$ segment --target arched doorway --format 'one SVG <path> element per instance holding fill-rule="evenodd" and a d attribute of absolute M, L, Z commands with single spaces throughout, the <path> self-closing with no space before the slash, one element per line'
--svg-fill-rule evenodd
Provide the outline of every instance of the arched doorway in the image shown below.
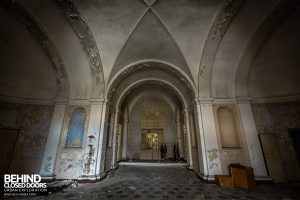
<path fill-rule="evenodd" d="M 167 65 L 155 62 L 143 63 L 136 66 L 132 66 L 119 73 L 117 77 L 112 80 L 107 96 L 109 104 L 107 125 L 108 125 L 105 159 L 105 171 L 115 167 L 118 161 L 131 159 L 150 160 L 161 160 L 160 149 L 162 145 L 166 147 L 166 160 L 173 160 L 180 159 L 187 162 L 187 164 L 191 169 L 195 166 L 199 167 L 199 162 L 198 149 L 197 145 L 191 145 L 197 143 L 195 133 L 195 127 L 190 127 L 195 125 L 194 120 L 194 88 L 193 84 L 187 76 L 177 69 Z M 179 158 L 174 158 L 174 153 Z"/>
<path fill-rule="evenodd" d="M 173 160 L 174 156 L 173 147 L 180 144 L 180 151 L 182 151 L 183 137 L 182 133 L 183 133 L 181 125 L 177 126 L 176 112 L 180 112 L 180 103 L 177 97 L 171 92 L 154 85 L 145 85 L 132 91 L 122 104 L 129 117 L 126 123 L 127 130 L 123 130 L 122 141 L 122 160 L 127 159 L 136 159 L 132 156 L 135 155 L 141 160 L 160 160 L 163 158 L 169 160 Z M 162 157 L 160 149 L 166 146 L 166 155 Z M 183 154 L 180 158 L 184 158 Z M 183 124 L 179 121 L 178 123 Z"/>

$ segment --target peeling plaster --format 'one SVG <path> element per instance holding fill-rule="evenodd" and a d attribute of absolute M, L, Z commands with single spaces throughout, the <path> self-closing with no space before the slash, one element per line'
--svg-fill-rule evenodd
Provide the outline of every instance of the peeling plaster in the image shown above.
<path fill-rule="evenodd" d="M 217 155 L 218 150 L 216 149 L 212 149 L 207 151 L 208 153 L 209 162 L 211 162 L 217 159 L 218 157 L 218 153 Z"/>

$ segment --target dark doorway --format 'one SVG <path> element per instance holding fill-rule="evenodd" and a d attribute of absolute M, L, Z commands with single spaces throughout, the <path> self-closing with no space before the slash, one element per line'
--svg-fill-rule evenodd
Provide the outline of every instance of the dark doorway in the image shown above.
<path fill-rule="evenodd" d="M 14 150 L 16 143 L 18 134 L 18 130 L 14 129 L 0 129 L 0 164 L 1 162 L 0 169 L 1 179 L 2 179 L 4 174 L 9 172 L 9 167 L 13 156 Z"/>
<path fill-rule="evenodd" d="M 294 148 L 296 155 L 299 166 L 300 166 L 300 128 L 296 128 L 292 129 L 289 129 L 293 143 Z"/>

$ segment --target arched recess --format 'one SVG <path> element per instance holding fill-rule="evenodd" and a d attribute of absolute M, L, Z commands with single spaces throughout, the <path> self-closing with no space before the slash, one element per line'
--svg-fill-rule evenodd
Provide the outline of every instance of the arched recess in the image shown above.
<path fill-rule="evenodd" d="M 152 83 L 152 84 L 145 82 L 132 89 L 122 102 L 121 109 L 121 118 L 123 117 L 122 124 L 122 138 L 121 149 L 122 157 L 118 156 L 118 160 L 123 159 L 132 159 L 134 151 L 139 154 L 140 159 L 151 159 L 155 160 L 160 159 L 159 150 L 160 144 L 166 144 L 168 149 L 167 157 L 172 157 L 174 144 L 180 144 L 180 152 L 184 151 L 181 138 L 183 139 L 182 132 L 178 132 L 176 111 L 182 110 L 182 106 L 177 94 L 165 87 Z M 148 134 L 158 141 L 153 142 L 153 149 L 145 139 Z M 182 158 L 187 158 L 182 154 L 181 154 Z M 156 133 L 153 135 L 150 133 Z"/>
<path fill-rule="evenodd" d="M 299 127 L 299 121 L 296 113 L 299 112 L 299 101 L 300 91 L 298 85 L 300 85 L 300 70 L 299 66 L 300 60 L 300 41 L 299 37 L 300 31 L 300 25 L 299 21 L 300 17 L 300 6 L 299 1 L 292 1 L 282 1 L 274 7 L 274 8 L 259 26 L 251 38 L 239 61 L 234 81 L 231 87 L 235 89 L 237 98 L 249 98 L 252 102 L 251 106 L 257 131 L 262 137 L 269 138 L 261 143 L 264 150 L 265 155 L 270 155 L 277 150 L 276 158 L 272 158 L 279 165 L 274 167 L 271 160 L 266 157 L 266 164 L 271 177 L 276 181 L 289 180 L 299 180 L 300 176 L 300 168 L 296 161 L 295 150 L 292 143 L 290 128 Z M 267 142 L 273 142 L 271 148 L 267 149 Z M 279 170 L 274 173 L 274 169 Z"/>
<path fill-rule="evenodd" d="M 211 89 L 211 77 L 213 73 L 213 66 L 215 57 L 219 47 L 227 30 L 239 11 L 243 4 L 245 0 L 237 0 L 233 1 L 226 1 L 216 16 L 211 26 L 202 52 L 199 69 L 198 76 L 198 89 L 199 97 L 204 98 L 208 98 L 212 96 Z"/>
<path fill-rule="evenodd" d="M 187 148 L 188 155 L 187 159 L 190 166 L 193 166 L 193 162 L 199 162 L 199 156 L 192 157 L 190 127 L 189 110 L 195 100 L 195 88 L 193 84 L 187 77 L 174 67 L 160 62 L 149 61 L 149 62 L 134 63 L 134 64 L 126 67 L 125 69 L 118 73 L 118 76 L 113 78 L 113 82 L 110 83 L 106 95 L 110 106 L 107 112 L 106 116 L 112 116 L 110 120 L 106 120 L 110 128 L 112 135 L 112 148 L 106 148 L 106 170 L 115 166 L 118 160 L 118 145 L 120 140 L 117 133 L 122 134 L 119 129 L 120 125 L 124 120 L 122 116 L 124 109 L 123 103 L 125 99 L 135 91 L 142 87 L 148 87 L 148 92 L 151 87 L 156 88 L 160 88 L 164 91 L 169 91 L 177 98 L 181 108 L 172 109 L 175 111 L 176 115 L 174 115 L 174 123 L 178 122 L 180 128 L 182 132 L 186 132 L 186 142 L 188 143 Z M 109 138 L 110 132 L 105 132 L 108 133 L 105 137 Z M 179 116 L 177 121 L 177 113 Z"/>
<path fill-rule="evenodd" d="M 170 107 L 171 108 L 173 113 L 175 114 L 176 112 L 176 107 L 175 103 L 177 96 L 172 96 L 172 97 L 159 91 L 154 90 L 154 91 L 151 92 L 151 95 L 146 91 L 141 92 L 136 95 L 133 95 L 133 97 L 129 104 L 128 105 L 128 113 L 130 114 L 134 107 L 141 98 L 146 98 L 147 96 L 151 97 L 152 96 L 157 96 L 164 100 Z"/>
<path fill-rule="evenodd" d="M 235 98 L 235 76 L 239 61 L 243 53 L 247 46 L 250 42 L 253 35 L 256 31 L 259 26 L 264 20 L 274 9 L 280 1 L 274 1 L 268 0 L 263 2 L 256 0 L 252 1 L 245 1 L 240 8 L 234 19 L 224 34 L 224 35 L 215 54 L 212 66 L 212 70 L 211 74 L 210 83 L 211 95 L 215 98 Z M 252 12 L 254 10 L 257 12 L 254 16 Z"/>
<path fill-rule="evenodd" d="M 250 40 L 239 61 L 235 76 L 235 81 L 234 81 L 236 97 L 239 98 L 248 97 L 252 97 L 249 93 L 248 83 L 250 74 L 251 68 L 255 63 L 255 61 L 259 56 L 265 45 L 269 43 L 273 36 L 284 23 L 287 23 L 287 20 L 294 21 L 297 15 L 296 13 L 299 12 L 299 2 L 297 3 L 294 1 L 281 1 L 273 10 L 264 20 L 257 29 Z M 279 44 L 274 48 L 278 52 L 283 50 L 283 46 L 279 40 L 275 42 Z M 291 41 L 293 40 L 292 36 L 286 31 L 285 38 Z M 291 30 L 290 33 L 294 33 L 298 30 Z M 298 27 L 294 23 L 293 27 Z M 283 55 L 278 55 L 279 58 Z M 278 77 L 275 74 L 274 77 Z M 294 39 L 293 43 L 296 41 Z"/>
<path fill-rule="evenodd" d="M 223 106 L 224 107 L 219 107 L 217 111 L 218 123 L 220 132 L 222 147 L 228 148 L 226 147 L 233 148 L 231 147 L 237 148 L 235 147 L 240 147 L 239 141 L 236 124 L 233 112 L 229 107 Z"/>
<path fill-rule="evenodd" d="M 49 35 L 47 30 L 22 2 L 18 1 L 1 1 L 1 5 L 14 19 L 31 34 L 35 41 L 40 47 L 44 54 L 43 57 L 46 56 L 50 62 L 50 64 L 54 73 L 55 79 L 56 91 L 54 96 L 49 96 L 46 98 L 43 96 L 48 96 L 40 93 L 40 98 L 29 96 L 22 96 L 22 93 L 15 97 L 20 99 L 24 98 L 30 101 L 34 102 L 35 99 L 38 102 L 42 100 L 50 101 L 57 100 L 66 100 L 69 96 L 69 80 L 66 68 L 63 60 L 57 49 L 57 48 L 53 41 Z M 29 90 L 26 88 L 26 84 L 30 84 L 29 82 L 30 80 L 24 81 L 25 84 L 18 86 L 24 90 Z M 41 89 L 37 87 L 33 87 L 32 82 L 29 91 L 32 91 L 32 88 L 34 88 L 38 91 Z M 41 83 L 41 87 L 46 84 Z M 16 65 L 21 64 L 16 62 Z M 50 73 L 48 77 L 51 77 Z M 27 62 L 23 65 L 28 64 Z M 32 41 L 32 38 L 29 39 Z M 37 64 L 37 62 L 33 64 Z M 15 80 L 11 81 L 14 82 Z M 26 92 L 23 93 L 26 94 Z"/>

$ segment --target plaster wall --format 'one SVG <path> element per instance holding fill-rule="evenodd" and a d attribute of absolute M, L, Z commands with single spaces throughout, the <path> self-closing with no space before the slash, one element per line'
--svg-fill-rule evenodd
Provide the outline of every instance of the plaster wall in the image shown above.
<path fill-rule="evenodd" d="M 248 79 L 248 86 L 249 96 L 256 98 L 277 97 L 299 95 L 300 93 L 300 69 L 299 65 L 300 61 L 300 40 L 299 36 L 300 32 L 300 8 L 299 8 L 293 10 L 273 31 L 263 44 L 260 50 L 257 54 L 252 64 Z"/>
<path fill-rule="evenodd" d="M 10 128 L 19 130 L 15 148 L 9 170 L 10 173 L 17 173 L 21 174 L 28 173 L 38 173 L 42 161 L 48 134 L 54 106 L 50 105 L 37 105 L 5 103 L 0 103 L 0 128 Z"/>
<path fill-rule="evenodd" d="M 0 23 L 2 28 L 0 30 L 0 58 L 1 62 L 0 73 L 0 96 L 23 98 L 51 99 L 55 98 L 56 88 L 55 76 L 50 61 L 39 44 L 31 34 L 9 13 L 2 7 L 0 5 Z"/>

